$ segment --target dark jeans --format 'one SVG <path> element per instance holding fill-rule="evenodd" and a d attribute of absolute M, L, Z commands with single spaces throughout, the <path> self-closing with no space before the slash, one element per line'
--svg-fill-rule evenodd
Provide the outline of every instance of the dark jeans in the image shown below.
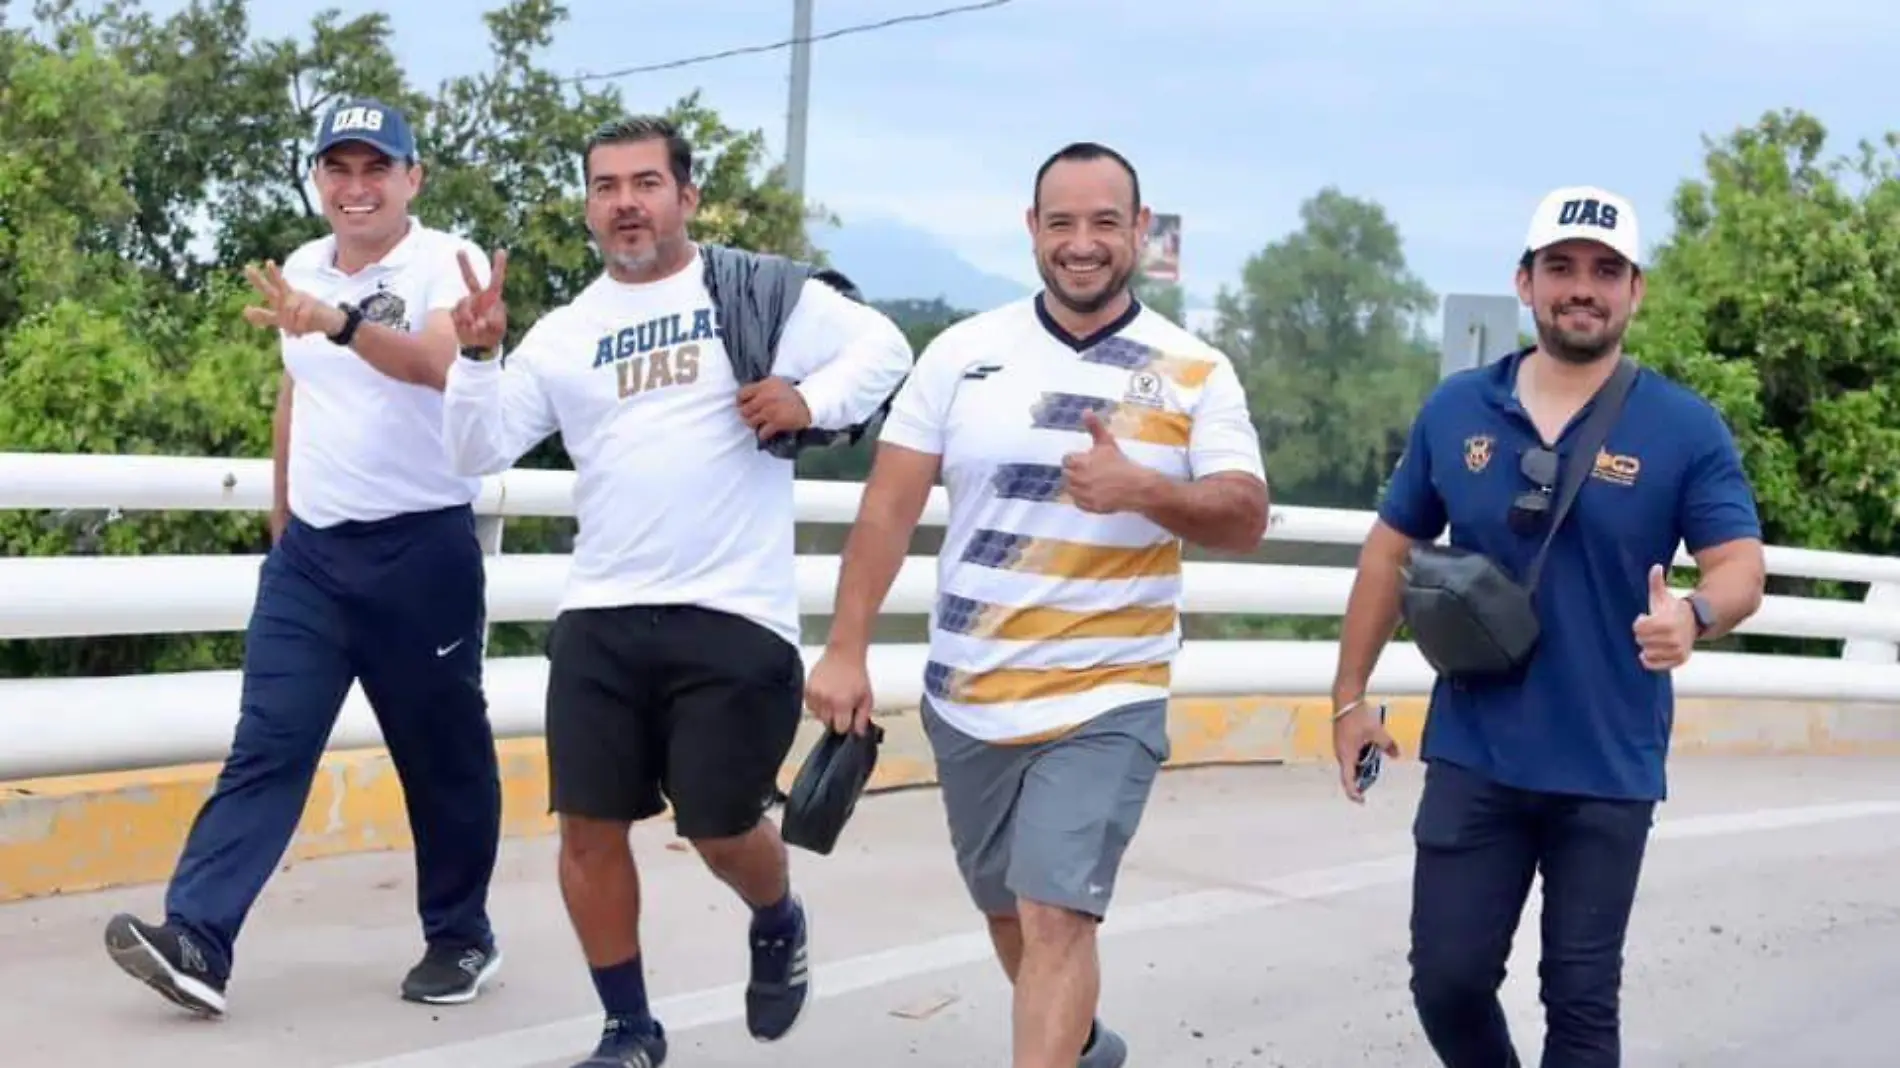
<path fill-rule="evenodd" d="M 1456 765 L 1430 764 L 1414 826 L 1416 848 L 1411 925 L 1411 989 L 1427 1039 L 1446 1068 L 1515 1068 L 1519 1066 L 1497 996 L 1511 944 L 1535 871 L 1543 875 L 1541 995 L 1547 1014 L 1542 1068 L 1613 1068 L 1620 1064 L 1620 990 L 1625 936 L 1653 816 L 1654 802 L 1608 800 L 1531 792 L 1498 785 Z"/>
<path fill-rule="evenodd" d="M 167 918 L 198 937 L 219 974 L 228 974 L 242 925 L 288 847 L 306 805 L 318 764 L 352 682 L 359 681 L 378 722 L 407 803 L 418 877 L 417 902 L 426 941 L 460 947 L 485 944 L 492 938 L 486 904 L 498 846 L 501 804 L 497 757 L 482 683 L 486 576 L 471 511 L 464 507 L 316 530 L 293 518 L 264 562 L 246 641 L 240 711 L 232 746 L 212 794 L 196 817 L 166 896 Z"/>

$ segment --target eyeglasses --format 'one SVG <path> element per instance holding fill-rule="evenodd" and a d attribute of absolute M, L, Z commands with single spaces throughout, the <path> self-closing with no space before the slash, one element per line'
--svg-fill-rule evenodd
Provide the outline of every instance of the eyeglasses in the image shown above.
<path fill-rule="evenodd" d="M 1526 536 L 1540 532 L 1552 508 L 1552 497 L 1558 474 L 1558 458 L 1555 452 L 1542 447 L 1534 447 L 1523 451 L 1520 460 L 1520 472 L 1536 487 L 1519 493 L 1513 501 L 1506 520 L 1515 533 Z"/>

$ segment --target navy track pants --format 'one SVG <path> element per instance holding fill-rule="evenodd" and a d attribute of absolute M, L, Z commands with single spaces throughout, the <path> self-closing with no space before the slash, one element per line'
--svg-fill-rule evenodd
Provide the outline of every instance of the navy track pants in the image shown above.
<path fill-rule="evenodd" d="M 455 508 L 319 529 L 293 519 L 265 560 L 246 639 L 240 715 L 231 750 L 211 796 L 197 814 L 167 893 L 166 917 L 211 949 L 211 967 L 228 976 L 240 928 L 285 853 L 309 797 L 316 768 L 352 682 L 359 682 L 374 711 L 405 794 L 416 854 L 418 907 L 426 943 L 462 947 L 492 942 L 486 899 L 498 849 L 501 801 L 497 758 L 482 681 L 486 613 L 484 568 L 471 508 Z"/>

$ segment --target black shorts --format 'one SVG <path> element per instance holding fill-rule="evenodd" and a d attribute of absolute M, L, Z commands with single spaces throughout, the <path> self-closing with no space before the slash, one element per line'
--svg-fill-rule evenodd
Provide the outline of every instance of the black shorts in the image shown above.
<path fill-rule="evenodd" d="M 758 823 L 776 796 L 778 778 L 802 716 L 804 671 L 799 649 L 775 633 L 741 616 L 685 605 L 594 608 L 562 611 L 550 631 L 546 729 L 552 812 L 633 823 L 660 814 L 671 800 L 678 834 L 691 840 L 743 835 Z"/>

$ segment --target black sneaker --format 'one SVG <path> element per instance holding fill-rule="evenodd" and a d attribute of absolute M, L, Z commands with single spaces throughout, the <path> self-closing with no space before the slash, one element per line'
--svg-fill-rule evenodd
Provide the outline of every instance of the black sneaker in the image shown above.
<path fill-rule="evenodd" d="M 213 972 L 201 948 L 187 934 L 171 927 L 149 925 L 128 914 L 117 914 L 106 924 L 104 941 L 110 957 L 118 967 L 174 1003 L 204 1018 L 221 1017 L 225 1010 L 225 978 Z"/>
<path fill-rule="evenodd" d="M 456 947 L 444 945 L 430 945 L 422 959 L 407 975 L 402 983 L 401 994 L 405 1000 L 439 1005 L 467 1003 L 477 998 L 483 984 L 495 975 L 503 960 L 498 948 L 491 944 L 486 947 Z"/>
<path fill-rule="evenodd" d="M 799 1019 L 807 1003 L 810 988 L 808 958 L 808 920 L 801 900 L 795 896 L 792 903 L 795 921 L 792 933 L 782 936 L 764 935 L 755 931 L 751 937 L 751 972 L 746 994 L 747 1026 L 754 1039 L 765 1042 L 776 1041 L 784 1037 Z"/>
<path fill-rule="evenodd" d="M 609 1016 L 604 1026 L 602 1036 L 593 1054 L 571 1068 L 660 1068 L 667 1056 L 668 1046 L 663 1027 L 656 1021 L 648 1020 L 636 1022 Z"/>

